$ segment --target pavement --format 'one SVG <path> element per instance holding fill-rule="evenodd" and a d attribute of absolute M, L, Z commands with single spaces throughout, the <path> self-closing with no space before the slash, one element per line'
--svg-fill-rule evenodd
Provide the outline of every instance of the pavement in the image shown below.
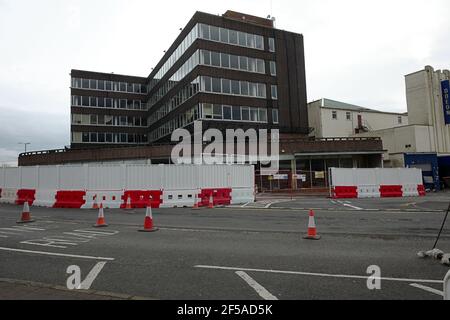
<path fill-rule="evenodd" d="M 396 299 L 442 300 L 443 280 L 449 268 L 431 259 L 419 259 L 416 254 L 421 250 L 431 249 L 442 222 L 450 198 L 437 194 L 426 198 L 380 199 L 353 199 L 346 202 L 335 202 L 331 199 L 315 197 L 288 199 L 264 199 L 265 204 L 258 208 L 251 205 L 195 210 L 189 208 L 153 209 L 154 223 L 160 230 L 151 234 L 137 232 L 143 225 L 145 213 L 143 209 L 124 210 L 105 209 L 107 228 L 93 228 L 97 215 L 97 210 L 31 208 L 34 224 L 16 225 L 22 207 L 0 204 L 0 299 L 90 299 L 237 300 L 361 299 L 368 300 Z M 322 238 L 318 241 L 303 240 L 307 230 L 309 208 L 318 207 L 315 211 L 317 229 Z M 450 234 L 445 228 L 437 248 L 450 253 Z M 81 287 L 70 290 L 67 285 L 73 282 L 78 267 Z M 372 274 L 366 271 L 372 266 L 381 272 L 376 280 L 367 278 Z M 380 277 L 380 289 L 369 290 L 368 281 L 377 284 Z"/>

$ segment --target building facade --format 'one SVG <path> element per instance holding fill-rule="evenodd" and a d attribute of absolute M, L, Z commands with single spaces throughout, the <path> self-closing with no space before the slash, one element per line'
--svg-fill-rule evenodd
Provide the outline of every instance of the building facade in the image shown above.
<path fill-rule="evenodd" d="M 408 124 L 408 115 L 405 113 L 397 113 L 383 112 L 333 100 L 327 99 L 321 99 L 308 104 L 308 111 L 309 123 L 313 130 L 310 135 L 321 138 L 338 137 L 349 137 L 355 134 L 374 131 L 389 128 L 393 128 L 406 125 Z"/>
<path fill-rule="evenodd" d="M 296 133 L 305 135 L 309 134 L 303 39 L 302 35 L 275 29 L 272 20 L 230 11 L 220 17 L 197 11 L 147 78 L 75 70 L 71 71 L 72 85 L 71 113 L 72 119 L 72 148 L 151 144 L 169 141 L 173 131 L 178 128 L 192 129 L 194 120 L 203 120 L 203 129 L 214 128 L 221 130 L 229 128 L 240 128 L 245 130 L 251 128 L 279 129 L 283 133 Z"/>

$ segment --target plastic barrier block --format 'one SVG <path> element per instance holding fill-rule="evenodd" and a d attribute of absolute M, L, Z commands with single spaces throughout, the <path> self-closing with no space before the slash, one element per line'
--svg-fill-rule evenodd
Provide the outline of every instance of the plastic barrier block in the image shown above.
<path fill-rule="evenodd" d="M 27 201 L 29 205 L 32 205 L 35 200 L 36 189 L 19 189 L 17 192 L 17 198 L 15 202 L 18 205 L 22 205 Z"/>
<path fill-rule="evenodd" d="M 337 186 L 333 188 L 333 198 L 358 198 L 358 195 L 357 186 Z"/>
<path fill-rule="evenodd" d="M 2 195 L 2 188 L 0 188 L 0 199 Z"/>
<path fill-rule="evenodd" d="M 232 189 L 230 188 L 217 188 L 215 189 L 202 189 L 200 194 L 198 195 L 199 203 L 199 207 L 206 207 L 209 205 L 211 196 L 212 194 L 213 200 L 213 204 L 214 206 L 221 205 L 230 205 L 231 203 L 231 195 Z"/>
<path fill-rule="evenodd" d="M 380 193 L 381 197 L 401 197 L 403 196 L 402 185 L 381 185 L 380 188 Z"/>
<path fill-rule="evenodd" d="M 417 188 L 419 195 L 420 196 L 426 196 L 425 186 L 423 185 L 418 185 Z"/>
<path fill-rule="evenodd" d="M 84 191 L 57 191 L 57 193 L 55 197 L 56 201 L 54 205 L 52 206 L 55 208 L 76 208 L 80 209 L 85 203 L 84 196 L 85 198 L 86 192 Z"/>
<path fill-rule="evenodd" d="M 161 196 L 162 198 L 162 190 L 128 190 L 124 192 L 121 198 L 123 203 L 119 206 L 122 209 L 126 208 L 127 201 L 130 201 L 131 205 L 131 208 L 146 208 L 149 204 L 153 208 L 160 208 L 162 201 Z"/>

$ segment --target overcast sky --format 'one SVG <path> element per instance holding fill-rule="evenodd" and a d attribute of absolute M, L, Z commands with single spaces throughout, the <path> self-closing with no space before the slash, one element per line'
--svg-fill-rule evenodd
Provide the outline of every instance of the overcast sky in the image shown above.
<path fill-rule="evenodd" d="M 265 17 L 269 14 L 276 17 L 276 28 L 304 34 L 305 44 L 308 102 L 324 97 L 386 111 L 406 111 L 404 75 L 422 69 L 427 64 L 439 69 L 450 69 L 450 44 L 448 32 L 450 28 L 450 0 L 296 0 L 160 1 L 138 0 L 0 0 L 0 164 L 15 163 L 19 152 L 24 149 L 18 142 L 31 142 L 30 150 L 60 148 L 70 144 L 70 69 L 78 69 L 143 76 L 147 76 L 179 33 L 197 10 L 220 15 L 228 9 Z"/>

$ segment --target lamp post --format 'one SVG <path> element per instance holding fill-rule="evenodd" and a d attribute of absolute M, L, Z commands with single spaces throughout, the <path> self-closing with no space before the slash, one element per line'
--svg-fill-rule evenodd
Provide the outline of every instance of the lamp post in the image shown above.
<path fill-rule="evenodd" d="M 17 144 L 23 144 L 24 146 L 25 151 L 24 151 L 26 154 L 27 150 L 27 145 L 30 145 L 32 143 L 28 142 L 20 142 Z"/>

